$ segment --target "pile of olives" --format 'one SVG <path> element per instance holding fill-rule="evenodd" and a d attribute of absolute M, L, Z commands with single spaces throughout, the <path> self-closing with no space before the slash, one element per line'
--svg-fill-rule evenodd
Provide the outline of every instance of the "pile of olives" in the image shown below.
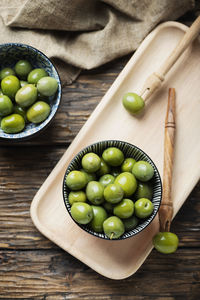
<path fill-rule="evenodd" d="M 82 168 L 78 170 L 74 170 L 68 173 L 65 178 L 65 183 L 68 189 L 68 201 L 71 207 L 71 217 L 79 224 L 89 226 L 94 232 L 103 233 L 110 239 L 117 239 L 126 232 L 133 229 L 142 221 L 153 213 L 154 207 L 152 202 L 153 188 L 150 181 L 154 175 L 154 170 L 150 163 L 143 161 L 137 161 L 131 157 L 125 158 L 123 153 L 119 148 L 113 147 L 109 147 L 102 152 L 102 157 L 92 152 L 87 153 L 82 157 L 81 164 Z"/>
<path fill-rule="evenodd" d="M 25 124 L 29 122 L 36 124 L 44 121 L 49 116 L 51 109 L 50 105 L 46 102 L 50 96 L 53 96 L 56 92 L 58 87 L 58 83 L 56 79 L 49 76 L 45 70 L 41 68 L 34 69 L 28 60 L 20 60 L 15 64 L 14 69 L 8 67 L 1 70 L 0 73 L 1 86 L 0 95 L 0 108 L 1 128 L 5 133 L 13 134 L 20 132 L 25 128 Z"/>

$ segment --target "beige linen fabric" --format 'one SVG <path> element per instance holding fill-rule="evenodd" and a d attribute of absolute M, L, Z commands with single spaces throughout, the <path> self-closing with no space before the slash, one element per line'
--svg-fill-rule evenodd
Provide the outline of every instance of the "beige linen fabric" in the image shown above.
<path fill-rule="evenodd" d="M 61 73 L 64 74 L 63 79 L 68 83 L 72 82 L 80 72 L 80 69 L 89 69 L 97 67 L 120 56 L 126 55 L 136 49 L 142 40 L 158 23 L 168 20 L 174 20 L 189 10 L 193 8 L 194 4 L 192 0 L 93 0 L 0 0 L 0 43 L 14 42 L 25 43 L 34 46 L 43 52 L 57 64 Z"/>

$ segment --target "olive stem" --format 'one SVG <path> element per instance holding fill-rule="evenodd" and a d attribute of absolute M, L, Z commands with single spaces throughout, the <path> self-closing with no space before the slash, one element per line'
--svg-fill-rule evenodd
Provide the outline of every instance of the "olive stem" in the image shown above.
<path fill-rule="evenodd" d="M 110 238 L 112 241 L 114 234 L 114 232 L 112 232 Z"/>

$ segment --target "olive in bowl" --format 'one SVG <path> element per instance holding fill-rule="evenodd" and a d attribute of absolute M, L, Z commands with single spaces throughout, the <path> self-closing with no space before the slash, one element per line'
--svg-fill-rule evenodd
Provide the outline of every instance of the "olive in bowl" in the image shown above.
<path fill-rule="evenodd" d="M 162 194 L 162 187 L 160 175 L 154 163 L 148 155 L 138 147 L 124 141 L 112 140 L 98 142 L 90 145 L 80 151 L 72 160 L 66 170 L 63 180 L 63 196 L 65 207 L 74 222 L 85 231 L 96 237 L 108 240 L 121 240 L 132 237 L 146 228 L 152 221 L 155 217 L 160 206 Z M 145 188 L 147 184 L 151 187 L 151 193 L 141 193 L 141 183 L 135 176 L 131 168 L 124 170 L 124 161 L 133 159 L 137 162 L 147 162 L 152 168 L 149 176 L 150 180 L 145 182 Z M 97 169 L 97 161 L 103 160 L 108 165 L 107 169 L 109 173 L 101 176 L 101 163 Z M 119 171 L 115 178 L 112 174 L 112 169 L 116 168 L 116 164 Z M 95 170 L 89 166 L 94 163 L 95 156 Z M 71 185 L 70 178 L 74 179 L 74 185 Z M 81 188 L 76 190 L 77 184 L 81 184 Z M 140 193 L 143 197 L 138 199 Z M 91 161 L 86 160 L 90 157 Z M 143 196 L 150 197 L 147 199 Z M 72 202 L 72 194 L 74 199 Z"/>
<path fill-rule="evenodd" d="M 45 129 L 52 121 L 58 109 L 61 99 L 61 84 L 58 72 L 53 64 L 47 56 L 37 49 L 29 45 L 17 43 L 0 44 L 0 64 L 1 68 L 0 73 L 1 96 L 0 111 L 1 117 L 0 138 L 12 141 L 19 141 L 31 138 Z M 42 77 L 46 77 L 45 83 L 43 80 L 42 88 L 42 92 L 45 91 L 45 95 L 40 92 L 40 83 L 38 88 L 38 82 Z M 46 90 L 51 90 L 46 97 Z M 7 97 L 11 100 L 9 101 L 6 97 Z M 21 121 L 23 117 L 24 122 Z"/>

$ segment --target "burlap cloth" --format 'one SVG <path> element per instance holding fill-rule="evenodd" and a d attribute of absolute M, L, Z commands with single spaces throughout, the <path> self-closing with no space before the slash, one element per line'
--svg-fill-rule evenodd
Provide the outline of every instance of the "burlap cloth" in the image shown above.
<path fill-rule="evenodd" d="M 175 20 L 189 10 L 194 7 L 194 1 L 188 0 L 98 0 L 0 0 L 0 43 L 13 42 L 25 43 L 34 46 L 43 52 L 50 58 L 54 60 L 60 71 L 62 79 L 68 83 L 72 82 L 77 76 L 81 69 L 89 69 L 97 67 L 116 58 L 127 54 L 136 49 L 144 37 L 159 23 L 168 20 Z"/>

